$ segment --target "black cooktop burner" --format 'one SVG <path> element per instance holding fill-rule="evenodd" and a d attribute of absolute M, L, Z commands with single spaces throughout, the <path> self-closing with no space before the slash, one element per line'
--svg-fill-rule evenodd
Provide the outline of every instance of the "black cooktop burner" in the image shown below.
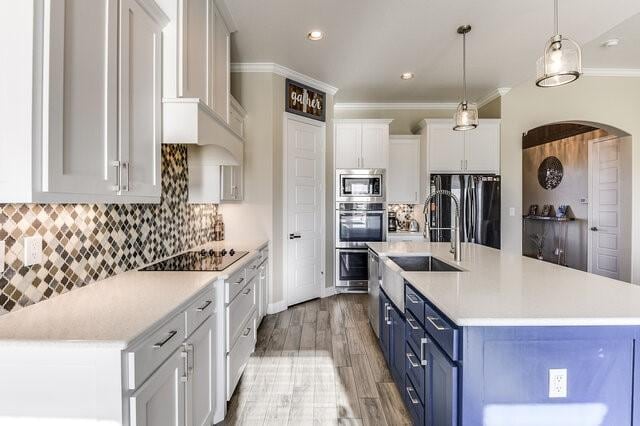
<path fill-rule="evenodd" d="M 193 251 L 178 255 L 141 269 L 143 271 L 221 271 L 225 269 L 248 253 L 247 251 L 235 251 L 234 249 L 226 250 L 203 249 L 198 251 Z"/>

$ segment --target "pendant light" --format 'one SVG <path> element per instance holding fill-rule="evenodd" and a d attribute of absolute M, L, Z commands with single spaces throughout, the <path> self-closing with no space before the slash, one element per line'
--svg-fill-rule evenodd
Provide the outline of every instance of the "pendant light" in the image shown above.
<path fill-rule="evenodd" d="M 470 25 L 459 26 L 457 30 L 457 34 L 462 34 L 463 38 L 463 99 L 457 107 L 454 117 L 454 125 L 453 130 L 459 131 L 463 131 L 475 129 L 478 125 L 478 112 L 477 107 L 475 104 L 467 102 L 466 91 L 466 34 L 472 30 Z"/>
<path fill-rule="evenodd" d="M 554 0 L 554 35 L 549 40 L 546 45 L 543 57 L 538 60 L 537 65 L 537 76 L 536 85 L 539 87 L 556 87 L 570 83 L 578 79 L 582 73 L 582 62 L 581 49 L 578 43 L 568 38 L 562 36 L 559 31 L 558 0 Z"/>

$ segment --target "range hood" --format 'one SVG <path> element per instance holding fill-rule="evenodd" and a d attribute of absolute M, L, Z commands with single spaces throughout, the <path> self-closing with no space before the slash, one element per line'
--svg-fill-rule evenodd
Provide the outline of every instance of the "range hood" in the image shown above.
<path fill-rule="evenodd" d="M 233 130 L 221 116 L 210 108 L 198 98 L 171 98 L 163 100 L 163 144 L 184 144 L 202 147 L 202 151 L 206 151 L 209 164 L 214 161 L 221 165 L 239 165 L 243 163 L 244 139 Z"/>

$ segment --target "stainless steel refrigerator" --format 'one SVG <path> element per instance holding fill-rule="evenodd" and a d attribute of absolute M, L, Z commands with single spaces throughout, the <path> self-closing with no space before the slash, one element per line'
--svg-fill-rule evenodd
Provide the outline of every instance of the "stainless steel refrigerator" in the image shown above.
<path fill-rule="evenodd" d="M 457 175 L 436 174 L 431 175 L 430 188 L 431 192 L 442 189 L 452 191 L 460 201 L 460 225 L 462 242 L 471 242 L 499 249 L 501 236 L 500 231 L 500 176 L 492 175 Z M 431 228 L 441 228 L 451 227 L 454 210 L 453 201 L 448 197 L 435 197 L 429 207 L 428 219 Z M 430 232 L 431 241 L 447 242 L 451 240 L 451 231 L 435 230 Z"/>

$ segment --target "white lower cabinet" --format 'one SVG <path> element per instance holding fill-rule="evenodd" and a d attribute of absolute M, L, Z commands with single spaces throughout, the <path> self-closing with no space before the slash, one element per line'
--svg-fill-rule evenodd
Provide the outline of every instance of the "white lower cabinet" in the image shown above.
<path fill-rule="evenodd" d="M 182 381 L 185 376 L 185 367 L 183 351 L 178 350 L 147 380 L 145 384 L 130 397 L 130 426 L 180 426 L 185 425 L 185 387 Z"/>
<path fill-rule="evenodd" d="M 186 426 L 210 426 L 213 422 L 216 381 L 220 379 L 215 373 L 215 354 L 217 350 L 216 342 L 213 335 L 214 331 L 214 321 L 211 316 L 188 340 L 183 347 L 187 357 L 186 406 Z"/>

